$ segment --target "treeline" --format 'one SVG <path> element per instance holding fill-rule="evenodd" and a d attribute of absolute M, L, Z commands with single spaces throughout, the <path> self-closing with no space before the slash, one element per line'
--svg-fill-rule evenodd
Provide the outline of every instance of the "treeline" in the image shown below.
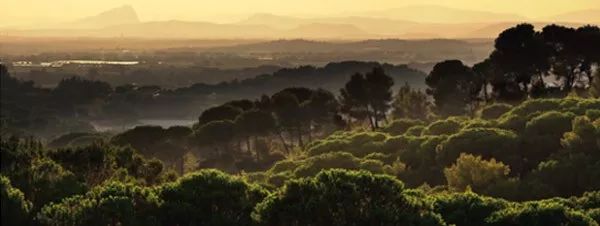
<path fill-rule="evenodd" d="M 588 88 L 592 87 L 597 98 L 597 93 L 600 88 L 600 81 L 594 78 L 593 72 L 600 62 L 600 28 L 590 25 L 577 28 L 570 28 L 557 25 L 549 25 L 537 32 L 531 24 L 520 24 L 501 33 L 495 41 L 495 49 L 487 59 L 471 67 L 465 66 L 462 62 L 455 60 L 450 60 L 438 63 L 426 79 L 426 83 L 430 87 L 427 91 L 434 99 L 438 112 L 448 115 L 462 115 L 468 110 L 477 109 L 477 104 L 492 102 L 519 102 L 528 98 L 551 97 L 563 97 L 573 91 L 586 95 Z"/>
<path fill-rule="evenodd" d="M 375 175 L 365 171 L 328 170 L 320 172 L 316 177 L 290 181 L 283 187 L 270 191 L 247 182 L 243 178 L 232 176 L 213 170 L 201 170 L 160 186 L 146 187 L 129 183 L 108 182 L 83 194 L 74 196 L 37 208 L 24 198 L 23 193 L 12 186 L 9 180 L 2 176 L 0 180 L 2 200 L 2 225 L 9 225 L 215 225 L 405 225 L 558 225 L 597 226 L 600 219 L 599 203 L 600 193 L 596 192 L 587 193 L 580 197 L 562 198 L 517 203 L 478 195 L 472 192 L 458 193 L 427 193 L 421 190 L 406 188 L 403 183 L 389 176 Z"/>
<path fill-rule="evenodd" d="M 422 85 L 425 77 L 423 73 L 410 69 L 403 65 L 380 64 L 375 62 L 364 62 L 348 61 L 337 63 L 331 63 L 323 67 L 303 66 L 297 68 L 281 69 L 272 74 L 265 74 L 252 78 L 214 84 L 195 84 L 191 86 L 175 89 L 166 89 L 159 86 L 142 86 L 131 84 L 112 87 L 105 82 L 88 80 L 78 77 L 62 79 L 55 88 L 49 89 L 41 88 L 30 82 L 21 81 L 10 76 L 5 66 L 0 64 L 0 78 L 2 82 L 1 94 L 3 126 L 6 132 L 10 130 L 12 134 L 41 136 L 50 138 L 54 135 L 66 132 L 91 132 L 94 128 L 89 124 L 90 120 L 106 122 L 111 125 L 135 124 L 137 120 L 148 118 L 177 119 L 190 119 L 209 107 L 238 99 L 259 97 L 263 94 L 271 94 L 291 86 L 299 87 L 320 88 L 332 91 L 338 90 L 352 73 L 369 71 L 375 67 L 381 67 L 397 81 L 405 81 L 411 84 Z"/>

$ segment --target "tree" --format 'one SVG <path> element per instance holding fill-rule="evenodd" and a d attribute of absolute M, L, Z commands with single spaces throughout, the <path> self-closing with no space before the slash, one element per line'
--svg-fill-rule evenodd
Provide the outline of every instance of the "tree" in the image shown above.
<path fill-rule="evenodd" d="M 494 66 L 493 62 L 488 58 L 485 59 L 485 60 L 479 63 L 475 64 L 472 68 L 474 73 L 481 79 L 482 83 L 482 88 L 483 100 L 487 103 L 490 99 L 488 88 L 492 82 L 502 78 L 499 78 L 498 71 Z"/>
<path fill-rule="evenodd" d="M 399 90 L 396 95 L 392 104 L 393 109 L 392 113 L 393 117 L 398 119 L 401 118 L 418 119 L 425 120 L 429 113 L 429 108 L 430 104 L 428 98 L 426 94 L 418 90 L 414 90 L 410 87 L 408 83 L 405 83 Z"/>
<path fill-rule="evenodd" d="M 458 157 L 463 153 L 477 155 L 487 159 L 494 158 L 510 165 L 512 170 L 518 173 L 520 169 L 522 162 L 521 154 L 518 149 L 519 140 L 517 135 L 510 131 L 494 128 L 472 128 L 468 129 L 464 129 L 459 132 L 448 137 L 447 139 L 437 146 L 437 159 L 442 166 L 447 166 L 455 162 Z"/>
<path fill-rule="evenodd" d="M 308 132 L 308 136 L 309 142 L 312 142 L 312 136 L 313 130 L 323 129 L 324 126 L 330 125 L 335 123 L 335 116 L 337 113 L 339 106 L 339 104 L 333 93 L 323 89 L 318 89 L 311 92 L 310 99 L 302 104 L 306 110 L 309 117 Z"/>
<path fill-rule="evenodd" d="M 163 186 L 160 191 L 160 197 L 164 201 L 160 208 L 161 221 L 162 225 L 221 225 L 225 226 L 244 225 L 254 225 L 250 215 L 255 205 L 266 196 L 267 192 L 256 185 L 252 185 L 245 182 L 239 178 L 233 177 L 217 170 L 200 170 L 200 171 L 184 176 L 174 183 L 170 183 Z"/>
<path fill-rule="evenodd" d="M 342 112 L 346 113 L 352 118 L 359 120 L 367 119 L 368 120 L 372 130 L 379 128 L 379 122 L 386 119 L 386 114 L 389 109 L 392 98 L 391 88 L 393 85 L 393 79 L 384 72 L 382 68 L 377 67 L 370 72 L 364 75 L 359 73 L 353 75 L 350 80 L 346 83 L 345 87 L 340 90 L 341 94 Z"/>
<path fill-rule="evenodd" d="M 526 124 L 524 134 L 528 138 L 523 140 L 523 145 L 527 152 L 523 153 L 530 163 L 530 167 L 535 167 L 540 162 L 559 150 L 561 146 L 560 140 L 564 133 L 571 131 L 572 121 L 576 116 L 572 113 L 568 112 L 566 113 L 554 111 L 548 111 L 529 120 Z"/>
<path fill-rule="evenodd" d="M 495 103 L 493 104 L 484 106 L 481 110 L 480 113 L 480 118 L 488 120 L 496 119 L 503 115 L 505 113 L 509 111 L 513 108 L 513 106 L 508 104 Z"/>
<path fill-rule="evenodd" d="M 483 80 L 474 73 L 469 67 L 464 65 L 460 60 L 448 60 L 436 64 L 426 79 L 426 84 L 430 87 L 427 91 L 434 99 L 435 106 L 439 112 L 444 115 L 463 115 L 466 111 L 468 106 L 474 109 L 474 105 L 482 88 Z"/>
<path fill-rule="evenodd" d="M 235 135 L 235 124 L 231 121 L 228 120 L 224 121 L 212 121 L 204 125 L 199 128 L 194 132 L 194 136 L 196 141 L 200 145 L 204 145 L 213 147 L 216 155 L 221 155 L 230 147 L 230 143 L 233 139 Z"/>
<path fill-rule="evenodd" d="M 550 70 L 549 59 L 549 48 L 545 44 L 540 33 L 535 31 L 533 26 L 529 24 L 520 24 L 502 32 L 495 41 L 495 49 L 489 57 L 499 74 L 498 78 L 492 80 L 493 91 L 497 99 L 510 101 L 521 100 L 527 97 L 529 88 L 532 83 L 543 86 L 543 76 Z"/>
<path fill-rule="evenodd" d="M 97 81 L 86 80 L 79 77 L 72 77 L 61 81 L 52 91 L 52 95 L 56 104 L 57 104 L 69 113 L 75 114 L 75 107 L 91 103 L 95 100 L 107 97 L 112 91 L 112 89 L 108 83 Z"/>
<path fill-rule="evenodd" d="M 506 225 L 523 226 L 565 225 L 566 226 L 594 226 L 598 224 L 587 215 L 579 211 L 570 208 L 550 200 L 551 201 L 544 201 L 530 202 L 510 208 L 506 208 L 491 215 L 487 220 L 487 225 L 492 226 L 502 226 Z"/>
<path fill-rule="evenodd" d="M 277 125 L 279 129 L 279 136 L 285 148 L 289 151 L 289 149 L 283 137 L 283 131 L 287 131 L 291 136 L 296 138 L 299 146 L 304 146 L 302 135 L 303 123 L 308 122 L 308 114 L 306 114 L 306 109 L 301 106 L 300 99 L 293 93 L 289 91 L 281 91 L 274 94 L 271 98 L 271 108 L 275 115 L 278 124 Z"/>
<path fill-rule="evenodd" d="M 69 171 L 62 168 L 64 167 L 49 159 L 41 159 L 34 162 L 30 169 L 31 173 L 31 181 L 29 185 L 31 193 L 28 194 L 29 199 L 31 199 L 35 208 L 40 208 L 46 204 L 59 201 L 64 198 L 74 195 L 83 193 L 87 190 L 86 185 L 78 181 L 75 175 Z"/>
<path fill-rule="evenodd" d="M 495 212 L 506 208 L 509 204 L 509 202 L 499 199 L 481 196 L 472 192 L 469 191 L 465 192 L 434 195 L 435 201 L 434 206 L 435 212 L 439 213 L 446 223 L 454 225 L 469 226 L 477 226 L 486 225 L 486 218 Z"/>
<path fill-rule="evenodd" d="M 388 176 L 376 175 L 363 171 L 328 170 L 320 173 L 314 178 L 308 178 L 290 181 L 281 189 L 258 204 L 254 212 L 255 217 L 260 224 L 273 226 L 294 225 L 311 225 L 316 226 L 345 225 L 445 225 L 439 216 L 435 215 L 427 205 L 416 201 L 419 197 L 413 197 L 405 191 L 404 186 L 400 181 Z"/>
<path fill-rule="evenodd" d="M 257 137 L 267 135 L 275 129 L 276 122 L 271 113 L 258 110 L 251 110 L 243 113 L 238 116 L 235 121 L 236 129 L 238 131 L 246 137 L 247 149 L 248 153 L 252 151 L 250 143 L 250 137 L 254 136 L 256 141 Z M 259 152 L 255 152 L 257 161 L 260 159 Z"/>
<path fill-rule="evenodd" d="M 561 142 L 562 147 L 570 151 L 575 152 L 579 152 L 588 153 L 594 155 L 600 155 L 600 123 L 596 123 L 596 125 L 586 116 L 578 116 L 572 120 L 572 131 L 564 133 Z"/>
<path fill-rule="evenodd" d="M 463 191 L 469 187 L 478 192 L 483 192 L 490 186 L 503 180 L 506 180 L 510 171 L 509 167 L 500 162 L 498 162 L 494 159 L 489 160 L 484 160 L 480 157 L 462 153 L 456 161 L 456 163 L 443 171 L 446 178 L 448 186 L 456 189 L 460 191 Z"/>
<path fill-rule="evenodd" d="M 166 136 L 166 131 L 162 127 L 158 126 L 137 126 L 134 128 L 126 131 L 122 133 L 118 134 L 111 139 L 111 143 L 123 146 L 127 145 L 131 145 L 135 149 L 146 155 L 154 155 L 156 151 L 155 146 L 164 140 Z"/>
<path fill-rule="evenodd" d="M 147 226 L 159 225 L 158 218 L 160 215 L 159 206 L 161 201 L 154 189 L 141 187 L 131 184 L 125 184 L 117 182 L 111 182 L 95 188 L 84 195 L 73 196 L 56 203 L 52 203 L 43 207 L 38 216 L 40 223 L 47 225 L 88 225 L 93 226 L 116 225 L 131 225 L 136 226 L 149 225 Z"/>
<path fill-rule="evenodd" d="M 1 220 L 2 225 L 27 225 L 30 220 L 30 213 L 32 205 L 29 201 L 26 200 L 23 193 L 19 189 L 15 188 L 11 185 L 10 180 L 6 177 L 0 175 L 0 188 Z"/>
<path fill-rule="evenodd" d="M 238 115 L 242 113 L 242 109 L 229 105 L 222 105 L 216 107 L 210 108 L 202 112 L 201 116 L 199 118 L 198 126 L 201 126 L 214 121 L 219 121 L 228 120 L 233 121 Z"/>
<path fill-rule="evenodd" d="M 592 97 L 600 98 L 600 70 L 596 70 L 592 81 L 590 85 L 590 93 Z"/>
<path fill-rule="evenodd" d="M 388 111 L 391 107 L 391 103 L 393 95 L 391 88 L 394 84 L 393 80 L 390 76 L 386 74 L 383 68 L 377 67 L 370 72 L 365 74 L 365 76 L 368 86 L 368 92 L 370 100 L 370 104 L 369 104 L 373 111 L 374 121 L 375 128 L 379 128 L 379 122 L 383 120 L 385 121 L 387 120 L 386 115 Z"/>

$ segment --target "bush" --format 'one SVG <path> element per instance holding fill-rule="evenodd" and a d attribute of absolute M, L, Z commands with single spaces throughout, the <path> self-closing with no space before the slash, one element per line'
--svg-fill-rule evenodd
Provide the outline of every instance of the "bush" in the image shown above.
<path fill-rule="evenodd" d="M 425 126 L 419 125 L 411 127 L 410 128 L 406 130 L 405 135 L 416 136 L 420 136 L 425 128 Z"/>
<path fill-rule="evenodd" d="M 555 202 L 546 202 L 541 201 L 537 202 L 532 202 L 499 211 L 495 213 L 487 219 L 489 226 L 503 226 L 508 225 L 521 226 L 541 226 L 552 225 L 575 226 L 597 226 L 598 224 L 588 216 L 582 213 Z"/>
<path fill-rule="evenodd" d="M 501 116 L 512 109 L 513 107 L 512 105 L 499 103 L 495 103 L 495 104 L 488 105 L 482 108 L 480 112 L 479 113 L 479 117 L 486 120 L 495 119 L 499 118 Z"/>
<path fill-rule="evenodd" d="M 507 176 L 510 171 L 509 167 L 505 165 L 501 162 L 497 162 L 493 159 L 488 161 L 483 159 L 479 156 L 475 156 L 467 154 L 461 154 L 454 165 L 444 170 L 444 174 L 446 178 L 448 186 L 463 191 L 468 187 L 471 187 L 474 191 L 481 192 L 485 191 L 489 186 L 500 182 L 507 179 Z"/>
<path fill-rule="evenodd" d="M 553 153 L 557 152 L 561 148 L 560 139 L 565 132 L 571 131 L 571 122 L 575 116 L 573 113 L 563 113 L 555 111 L 550 111 L 539 115 L 531 119 L 526 124 L 523 142 L 524 148 L 528 151 L 524 153 L 526 158 L 528 158 L 532 164 L 536 164 L 545 159 Z"/>
<path fill-rule="evenodd" d="M 162 225 L 253 225 L 250 215 L 255 205 L 267 195 L 266 191 L 255 185 L 249 184 L 238 178 L 233 177 L 217 170 L 202 170 L 195 173 L 189 174 L 181 178 L 176 182 L 164 185 L 160 192 L 160 196 L 164 202 L 160 209 L 162 220 Z"/>
<path fill-rule="evenodd" d="M 30 215 L 29 217 L 32 204 L 26 200 L 23 193 L 19 190 L 13 187 L 12 186 L 9 179 L 3 176 L 0 176 L 0 187 L 1 221 L 2 225 L 26 225 L 29 223 Z"/>
<path fill-rule="evenodd" d="M 440 214 L 446 223 L 455 225 L 466 226 L 477 226 L 486 225 L 485 219 L 493 213 L 509 206 L 511 204 L 503 200 L 491 198 L 478 195 L 472 192 L 440 194 L 434 196 L 434 206 L 435 212 Z"/>
<path fill-rule="evenodd" d="M 388 138 L 386 134 L 377 132 L 359 132 L 355 133 L 349 132 L 339 134 L 335 134 L 324 139 L 312 143 L 307 149 L 310 156 L 319 155 L 325 153 L 341 151 L 348 152 L 358 157 L 361 157 L 373 152 L 385 152 L 382 150 L 385 140 Z"/>
<path fill-rule="evenodd" d="M 461 129 L 462 128 L 461 123 L 458 119 L 449 118 L 445 120 L 440 120 L 432 123 L 425 128 L 422 133 L 422 135 L 449 135 L 455 133 Z"/>
<path fill-rule="evenodd" d="M 160 225 L 158 221 L 158 217 L 160 215 L 159 208 L 161 201 L 153 189 L 136 186 L 132 184 L 125 184 L 116 182 L 112 182 L 105 185 L 97 187 L 84 195 L 79 195 L 67 198 L 58 203 L 52 203 L 43 207 L 38 217 L 40 222 L 45 225 L 89 225 L 93 226 L 110 225 Z"/>
<path fill-rule="evenodd" d="M 519 139 L 515 133 L 506 130 L 491 128 L 475 128 L 473 129 L 466 129 L 449 137 L 437 147 L 438 160 L 442 165 L 447 166 L 451 164 L 459 157 L 461 153 L 468 153 L 476 155 L 481 155 L 484 159 L 494 158 L 508 164 L 512 167 L 518 167 L 520 162 L 522 161 L 519 157 L 520 154 L 518 148 Z"/>
<path fill-rule="evenodd" d="M 310 225 L 319 226 L 342 225 L 445 225 L 438 215 L 433 213 L 430 206 L 422 202 L 420 198 L 413 197 L 404 192 L 404 185 L 390 176 L 374 175 L 365 171 L 351 172 L 343 170 L 330 170 L 319 173 L 316 177 L 290 181 L 281 189 L 268 197 L 256 207 L 254 215 L 256 220 L 263 225 L 279 226 L 288 225 Z"/>
<path fill-rule="evenodd" d="M 381 130 L 384 132 L 393 135 L 400 135 L 405 133 L 409 128 L 420 125 L 424 125 L 426 123 L 420 120 L 406 119 L 399 119 L 393 121 L 388 125 Z"/>
<path fill-rule="evenodd" d="M 385 164 L 379 160 L 358 158 L 349 153 L 341 152 L 335 152 L 312 157 L 307 159 L 306 159 L 295 169 L 294 174 L 297 177 L 309 177 L 314 176 L 323 170 L 332 169 L 360 170 L 360 169 L 369 171 L 373 173 L 383 173 Z"/>

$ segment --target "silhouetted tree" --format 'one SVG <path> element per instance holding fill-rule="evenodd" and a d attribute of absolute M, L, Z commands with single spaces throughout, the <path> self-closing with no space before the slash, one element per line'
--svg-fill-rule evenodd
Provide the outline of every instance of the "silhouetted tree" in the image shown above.
<path fill-rule="evenodd" d="M 287 145 L 283 136 L 283 131 L 287 131 L 290 136 L 295 137 L 299 146 L 303 146 L 302 133 L 302 123 L 307 121 L 308 115 L 304 113 L 304 109 L 302 108 L 298 99 L 293 93 L 289 92 L 282 91 L 273 95 L 271 98 L 272 109 L 275 114 L 277 120 L 277 124 L 279 129 L 279 135 L 282 142 L 284 146 L 288 149 Z"/>
<path fill-rule="evenodd" d="M 342 111 L 352 118 L 359 120 L 367 119 L 370 125 L 373 130 L 379 128 L 379 122 L 386 119 L 386 113 L 391 108 L 390 104 L 392 100 L 392 93 L 391 88 L 394 84 L 393 80 L 390 76 L 386 75 L 382 68 L 377 67 L 364 75 L 358 73 L 353 75 L 341 91 L 341 97 Z"/>
<path fill-rule="evenodd" d="M 242 111 L 240 108 L 232 106 L 233 105 L 220 105 L 222 106 L 213 107 L 203 111 L 199 118 L 199 122 L 198 126 L 201 126 L 208 123 L 213 121 L 228 120 L 235 120 L 235 119 L 238 115 L 242 113 Z"/>
<path fill-rule="evenodd" d="M 250 137 L 255 137 L 255 141 L 258 136 L 262 136 L 267 135 L 275 129 L 276 123 L 271 113 L 258 110 L 251 110 L 241 114 L 237 117 L 235 121 L 236 127 L 237 132 L 246 138 L 246 143 L 248 152 L 252 152 Z M 260 160 L 259 152 L 255 152 L 257 161 Z"/>
<path fill-rule="evenodd" d="M 426 91 L 434 97 L 435 105 L 440 113 L 446 115 L 463 115 L 468 107 L 473 107 L 477 100 L 482 87 L 483 82 L 481 78 L 474 73 L 469 67 L 464 65 L 460 60 L 448 60 L 436 64 L 426 79 L 426 83 L 430 88 Z"/>
<path fill-rule="evenodd" d="M 521 100 L 527 97 L 530 85 L 534 84 L 543 86 L 543 77 L 550 69 L 549 59 L 550 53 L 548 46 L 545 44 L 540 33 L 535 31 L 533 26 L 529 24 L 521 24 L 514 27 L 510 28 L 502 32 L 495 41 L 495 49 L 491 54 L 490 59 L 495 66 L 495 70 L 500 74 L 500 78 L 492 80 L 493 91 L 498 99 L 505 100 Z"/>
<path fill-rule="evenodd" d="M 223 154 L 230 147 L 230 143 L 233 139 L 235 135 L 235 126 L 233 122 L 229 120 L 223 121 L 212 121 L 200 127 L 194 132 L 194 136 L 196 141 L 199 145 L 204 146 L 208 146 L 213 147 L 216 155 L 219 156 Z"/>

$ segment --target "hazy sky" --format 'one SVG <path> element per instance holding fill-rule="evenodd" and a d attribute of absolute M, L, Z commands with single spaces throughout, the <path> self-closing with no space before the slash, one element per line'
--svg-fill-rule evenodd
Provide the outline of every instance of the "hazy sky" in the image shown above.
<path fill-rule="evenodd" d="M 203 20 L 217 22 L 232 22 L 254 13 L 271 13 L 283 15 L 337 15 L 352 12 L 368 11 L 421 4 L 437 5 L 463 9 L 483 10 L 493 12 L 514 13 L 533 18 L 544 17 L 576 10 L 598 8 L 599 0 L 367 0 L 227 0 L 72 0 L 0 0 L 0 5 L 2 9 L 0 13 L 0 26 L 58 23 L 96 14 L 108 9 L 125 5 L 133 5 L 142 21 L 175 19 L 186 20 Z"/>

